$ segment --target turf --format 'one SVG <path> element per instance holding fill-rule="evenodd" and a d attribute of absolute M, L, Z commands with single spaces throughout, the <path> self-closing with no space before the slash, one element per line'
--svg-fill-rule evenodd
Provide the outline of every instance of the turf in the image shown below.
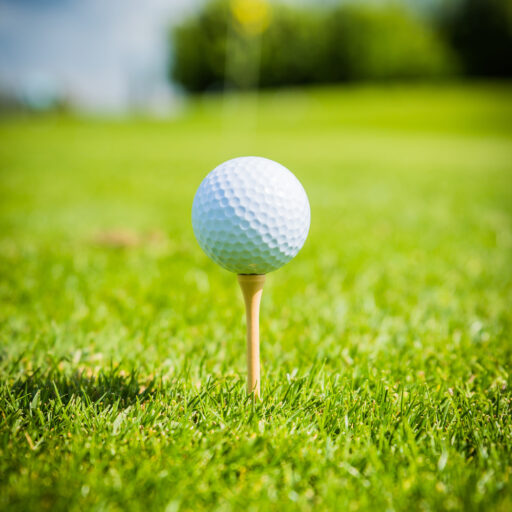
<path fill-rule="evenodd" d="M 337 510 L 358 511 L 463 510 L 507 511 L 512 508 L 511 330 L 512 309 L 512 88 L 508 85 L 476 84 L 302 90 L 199 100 L 184 105 L 173 120 L 76 118 L 69 115 L 3 119 L 0 133 L 0 510 L 68 511 Z M 248 153 L 279 160 L 296 173 L 309 193 L 313 221 L 308 242 L 294 261 L 268 277 L 262 301 L 262 402 L 255 403 L 244 394 L 245 362 L 243 302 L 234 277 L 208 261 L 193 237 L 189 215 L 193 194 L 205 174 L 223 160 Z"/>

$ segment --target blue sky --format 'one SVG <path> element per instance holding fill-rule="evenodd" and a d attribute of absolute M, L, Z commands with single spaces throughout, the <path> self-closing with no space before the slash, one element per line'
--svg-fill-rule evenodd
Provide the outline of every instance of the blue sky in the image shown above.
<path fill-rule="evenodd" d="M 196 7 L 202 0 L 0 0 L 0 84 L 22 91 L 42 87 L 58 89 L 84 110 L 121 110 L 138 98 L 154 95 L 157 100 L 167 94 L 166 70 L 167 54 L 166 38 L 168 25 L 179 20 Z"/>

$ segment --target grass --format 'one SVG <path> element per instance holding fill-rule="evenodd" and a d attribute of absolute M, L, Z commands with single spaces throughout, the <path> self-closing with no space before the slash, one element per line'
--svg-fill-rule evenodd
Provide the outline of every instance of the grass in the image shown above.
<path fill-rule="evenodd" d="M 507 511 L 512 508 L 511 334 L 512 314 L 512 90 L 509 85 L 469 85 L 300 90 L 193 102 L 172 121 L 139 119 L 109 120 L 54 117 L 4 119 L 0 126 L 0 504 L 2 510 L 104 511 L 299 510 L 398 511 L 421 510 Z M 309 241 L 295 260 L 267 278 L 262 305 L 263 401 L 254 403 L 244 395 L 245 363 L 243 302 L 235 278 L 206 259 L 193 237 L 189 216 L 193 193 L 206 173 L 223 160 L 248 153 L 274 158 L 293 170 L 307 189 L 313 210 Z"/>

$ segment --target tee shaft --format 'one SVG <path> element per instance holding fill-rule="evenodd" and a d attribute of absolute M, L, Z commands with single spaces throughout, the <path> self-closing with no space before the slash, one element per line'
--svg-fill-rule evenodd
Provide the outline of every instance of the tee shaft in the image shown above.
<path fill-rule="evenodd" d="M 248 370 L 247 383 L 247 394 L 253 394 L 256 399 L 260 399 L 260 369 L 259 346 L 259 313 L 261 297 L 265 280 L 265 274 L 255 275 L 239 274 L 238 279 L 244 298 L 246 310 L 247 338 L 247 366 Z"/>

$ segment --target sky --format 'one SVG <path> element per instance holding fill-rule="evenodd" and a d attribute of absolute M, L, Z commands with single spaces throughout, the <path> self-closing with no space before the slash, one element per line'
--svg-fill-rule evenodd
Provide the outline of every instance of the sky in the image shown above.
<path fill-rule="evenodd" d="M 168 57 L 167 38 L 169 25 L 177 22 L 200 5 L 201 0 L 0 0 L 0 86 L 21 92 L 28 97 L 42 91 L 55 92 L 63 95 L 82 110 L 119 111 L 138 103 L 165 103 L 172 94 L 166 76 Z"/>

